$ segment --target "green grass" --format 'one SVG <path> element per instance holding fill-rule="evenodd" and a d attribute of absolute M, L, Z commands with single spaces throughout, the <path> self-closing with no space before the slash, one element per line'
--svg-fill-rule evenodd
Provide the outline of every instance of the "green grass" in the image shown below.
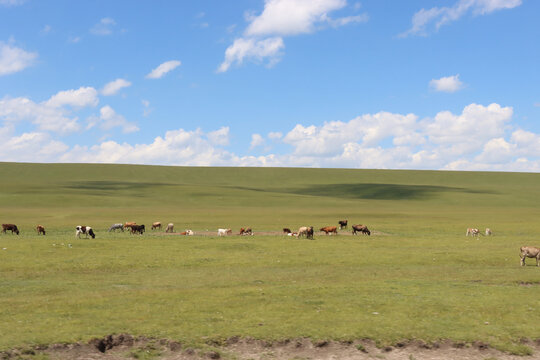
<path fill-rule="evenodd" d="M 540 339 L 540 271 L 529 258 L 527 267 L 519 267 L 518 249 L 523 245 L 540 246 L 538 234 L 540 174 L 318 169 L 200 168 L 115 165 L 29 164 L 0 163 L 0 223 L 17 223 L 22 235 L 0 234 L 0 349 L 36 344 L 79 341 L 114 333 L 174 338 L 190 345 L 237 335 L 268 339 L 307 337 L 315 339 L 374 339 L 380 344 L 390 344 L 405 339 L 472 341 L 479 340 L 513 353 L 526 354 L 531 350 L 518 343 L 522 337 Z M 283 227 L 336 225 L 339 218 L 368 225 L 377 236 L 316 236 L 314 240 L 295 240 L 282 236 L 227 237 L 207 236 L 159 236 L 149 230 L 143 237 L 105 232 L 112 223 L 130 221 L 149 225 L 152 221 L 173 222 L 177 231 L 190 228 L 196 231 L 250 226 L 256 231 L 278 231 Z M 97 239 L 74 239 L 75 225 L 91 225 L 97 232 Z M 492 228 L 495 236 L 476 239 L 464 236 L 467 227 Z M 47 227 L 47 237 L 37 236 L 34 229 L 38 223 Z"/>

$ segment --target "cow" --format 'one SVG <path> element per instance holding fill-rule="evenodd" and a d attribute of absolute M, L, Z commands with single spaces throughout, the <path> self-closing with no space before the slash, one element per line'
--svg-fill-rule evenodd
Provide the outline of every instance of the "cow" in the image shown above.
<path fill-rule="evenodd" d="M 162 226 L 161 222 L 154 222 L 152 225 L 151 229 L 154 230 L 158 228 L 161 230 Z"/>
<path fill-rule="evenodd" d="M 338 220 L 339 227 L 340 225 L 340 230 L 344 228 L 347 228 L 348 222 L 348 220 L 340 220 L 339 222 Z"/>
<path fill-rule="evenodd" d="M 172 232 L 170 233 L 174 232 L 174 225 L 173 223 L 169 223 L 166 228 L 165 232 L 167 233 Z"/>
<path fill-rule="evenodd" d="M 327 226 L 322 228 L 319 230 L 326 233 L 326 235 L 331 234 L 336 234 L 337 236 L 337 227 L 335 226 Z"/>
<path fill-rule="evenodd" d="M 536 260 L 536 265 L 538 268 L 540 261 L 540 248 L 527 246 L 525 246 L 520 248 L 520 262 L 521 266 L 525 266 L 525 258 L 535 258 Z"/>
<path fill-rule="evenodd" d="M 480 233 L 479 229 L 475 228 L 467 228 L 466 235 L 467 236 L 471 235 L 473 237 L 477 236 L 477 238 L 480 234 Z"/>
<path fill-rule="evenodd" d="M 109 232 L 114 231 L 119 229 L 120 230 L 123 232 L 124 232 L 124 225 L 120 223 L 116 223 L 116 224 L 111 225 L 108 231 Z"/>
<path fill-rule="evenodd" d="M 491 236 L 492 234 L 492 230 L 490 228 L 486 228 L 485 233 L 486 236 Z"/>
<path fill-rule="evenodd" d="M 240 235 L 253 235 L 252 229 L 248 227 L 249 228 L 241 228 L 239 234 Z"/>
<path fill-rule="evenodd" d="M 180 233 L 180 235 L 193 236 L 194 234 L 195 233 L 191 230 L 187 229 L 186 231 Z"/>
<path fill-rule="evenodd" d="M 369 229 L 368 229 L 366 225 L 358 224 L 354 225 L 352 225 L 352 234 L 355 235 L 359 232 L 363 234 L 364 235 L 368 235 L 368 237 L 371 233 Z"/>
<path fill-rule="evenodd" d="M 124 228 L 130 228 L 134 225 L 136 225 L 136 222 L 125 222 L 124 224 Z"/>
<path fill-rule="evenodd" d="M 306 226 L 302 226 L 304 227 L 300 227 L 297 233 L 297 237 L 305 236 L 308 239 L 313 239 L 314 233 L 313 226 L 308 227 Z"/>
<path fill-rule="evenodd" d="M 10 230 L 11 232 L 16 234 L 19 235 L 19 230 L 15 224 L 2 224 L 2 232 L 5 233 L 6 233 L 7 230 Z"/>
<path fill-rule="evenodd" d="M 80 233 L 85 234 L 85 235 L 87 239 L 89 234 L 92 238 L 93 239 L 95 238 L 95 234 L 90 226 L 82 226 L 78 225 L 80 226 L 76 226 L 76 237 L 79 238 L 80 238 Z"/>
<path fill-rule="evenodd" d="M 232 234 L 232 230 L 230 229 L 224 229 L 220 228 L 219 230 L 218 228 L 218 236 L 226 236 Z"/>
<path fill-rule="evenodd" d="M 288 234 L 292 233 L 292 231 L 288 228 L 284 228 L 282 229 L 283 233 Z"/>
<path fill-rule="evenodd" d="M 520 262 L 521 266 L 525 266 L 525 258 L 536 258 L 536 266 L 540 266 L 539 264 L 540 262 L 540 248 L 535 247 L 531 246 L 523 246 L 519 248 L 519 257 L 521 258 Z"/>
<path fill-rule="evenodd" d="M 41 234 L 45 235 L 46 234 L 44 226 L 40 225 L 38 225 L 36 226 L 36 230 L 39 236 Z"/>
<path fill-rule="evenodd" d="M 145 232 L 145 225 L 143 224 L 141 225 L 132 225 L 131 228 L 131 234 L 135 234 L 137 233 L 141 235 Z"/>

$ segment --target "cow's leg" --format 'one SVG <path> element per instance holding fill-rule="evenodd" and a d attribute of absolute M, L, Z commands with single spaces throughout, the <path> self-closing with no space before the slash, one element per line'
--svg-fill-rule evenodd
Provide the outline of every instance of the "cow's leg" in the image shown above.
<path fill-rule="evenodd" d="M 525 266 L 525 256 L 521 255 L 520 258 L 520 262 L 521 266 Z"/>

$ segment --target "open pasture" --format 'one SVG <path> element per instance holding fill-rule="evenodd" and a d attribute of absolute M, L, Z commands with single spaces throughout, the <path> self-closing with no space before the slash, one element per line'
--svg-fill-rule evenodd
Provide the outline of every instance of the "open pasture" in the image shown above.
<path fill-rule="evenodd" d="M 0 349 L 21 345 L 77 341 L 117 333 L 173 338 L 192 344 L 239 335 L 267 339 L 310 337 L 314 339 L 349 339 L 370 338 L 384 345 L 405 339 L 483 341 L 504 350 L 525 354 L 528 350 L 518 342 L 521 338 L 540 339 L 540 271 L 529 258 L 525 267 L 519 267 L 519 247 L 523 245 L 540 246 L 538 226 L 540 215 L 540 178 L 539 174 L 318 169 L 227 168 L 191 168 L 118 165 L 34 164 L 4 163 L 0 165 L 0 222 L 18 224 L 21 235 L 0 234 Z M 349 219 L 348 235 L 327 236 L 316 232 L 315 240 L 295 239 L 281 235 L 257 235 L 306 225 L 318 228 L 336 224 L 340 219 Z M 106 232 L 110 225 L 128 220 L 147 225 L 144 236 Z M 149 230 L 153 221 L 173 222 L 177 232 L 192 228 L 196 235 L 190 238 Z M 234 234 L 249 225 L 256 235 L 219 237 L 205 232 L 230 227 Z M 97 239 L 75 239 L 75 225 L 91 225 Z M 465 237 L 467 227 L 492 228 L 494 236 Z M 349 236 L 351 224 L 367 224 L 373 236 Z M 45 225 L 47 236 L 37 236 L 35 225 Z"/>

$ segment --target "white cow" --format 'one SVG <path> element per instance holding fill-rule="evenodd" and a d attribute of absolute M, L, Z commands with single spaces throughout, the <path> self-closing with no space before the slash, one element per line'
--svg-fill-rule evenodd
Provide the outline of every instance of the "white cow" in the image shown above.
<path fill-rule="evenodd" d="M 536 260 L 536 266 L 538 267 L 540 263 L 540 248 L 527 246 L 525 246 L 520 248 L 520 262 L 521 266 L 525 266 L 525 258 L 535 258 Z"/>
<path fill-rule="evenodd" d="M 90 226 L 77 226 L 76 229 L 76 237 L 79 238 L 81 233 L 86 235 L 86 237 L 87 239 L 89 234 L 92 238 L 93 239 L 95 238 L 95 234 Z"/>
<path fill-rule="evenodd" d="M 173 223 L 169 223 L 167 226 L 165 231 L 166 233 L 171 232 L 171 233 L 174 232 L 174 225 Z"/>
<path fill-rule="evenodd" d="M 230 229 L 220 229 L 222 228 L 218 229 L 218 236 L 226 236 L 232 234 L 232 230 Z"/>
<path fill-rule="evenodd" d="M 486 236 L 488 236 L 492 235 L 492 230 L 490 228 L 486 228 L 485 233 Z"/>
<path fill-rule="evenodd" d="M 479 229 L 475 228 L 468 228 L 466 234 L 466 236 L 470 235 L 474 237 L 475 236 L 479 236 L 480 232 L 479 233 Z"/>

